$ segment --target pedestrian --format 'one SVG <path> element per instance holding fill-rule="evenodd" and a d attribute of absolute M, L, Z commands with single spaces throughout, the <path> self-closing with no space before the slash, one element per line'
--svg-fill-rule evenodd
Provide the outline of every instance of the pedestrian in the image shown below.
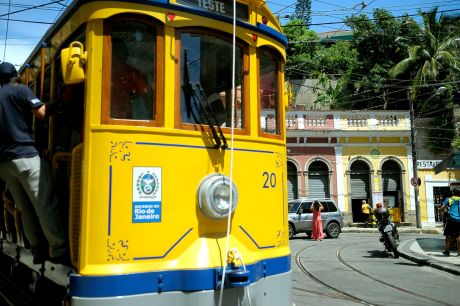
<path fill-rule="evenodd" d="M 443 253 L 446 256 L 450 256 L 450 252 L 451 244 L 452 239 L 456 239 L 457 245 L 457 252 L 460 257 L 460 189 L 455 188 L 452 193 L 454 195 L 446 201 L 445 200 L 439 210 L 444 211 L 448 206 L 449 212 L 447 215 L 444 231 L 445 241 L 445 249 Z"/>
<path fill-rule="evenodd" d="M 445 194 L 445 197 L 441 205 L 438 209 L 439 216 L 443 223 L 443 224 L 444 229 L 449 215 L 449 202 L 451 198 L 453 195 L 451 190 Z"/>
<path fill-rule="evenodd" d="M 6 183 L 16 205 L 21 213 L 25 235 L 30 244 L 34 264 L 41 264 L 47 259 L 55 263 L 69 263 L 67 243 L 64 227 L 59 213 L 57 200 L 53 190 L 53 184 L 50 170 L 46 162 L 40 158 L 34 140 L 32 132 L 32 115 L 43 120 L 49 110 L 34 94 L 31 89 L 21 83 L 17 71 L 13 65 L 7 62 L 2 62 L 0 68 L 0 177 Z"/>
<path fill-rule="evenodd" d="M 370 214 L 371 206 L 365 201 L 367 200 L 362 200 L 362 214 L 363 212 L 365 222 L 369 221 L 371 219 L 369 218 Z"/>
<path fill-rule="evenodd" d="M 323 230 L 321 215 L 321 211 L 323 210 L 323 207 L 321 203 L 317 200 L 315 200 L 312 205 L 310 209 L 313 213 L 312 228 L 312 239 L 321 241 L 324 237 Z"/>

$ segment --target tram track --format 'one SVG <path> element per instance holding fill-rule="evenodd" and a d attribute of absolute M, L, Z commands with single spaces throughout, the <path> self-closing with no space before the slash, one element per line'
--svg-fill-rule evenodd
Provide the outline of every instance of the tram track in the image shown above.
<path fill-rule="evenodd" d="M 302 272 L 308 276 L 313 280 L 318 283 L 338 293 L 339 295 L 335 298 L 341 298 L 339 299 L 346 300 L 356 302 L 360 304 L 372 306 L 378 306 L 378 305 L 371 303 L 368 302 L 356 296 L 344 291 L 334 287 L 325 282 L 322 281 L 311 273 L 302 263 L 300 259 L 300 257 L 304 251 L 315 246 L 316 245 L 311 245 L 313 246 L 309 246 L 305 247 L 299 251 L 296 255 L 296 263 Z M 309 292 L 309 291 L 304 289 L 301 291 L 304 291 Z M 327 294 L 322 294 L 320 295 L 325 295 L 330 296 Z"/>
<path fill-rule="evenodd" d="M 374 281 L 379 283 L 397 290 L 404 293 L 409 294 L 413 296 L 421 298 L 443 305 L 453 306 L 455 306 L 422 294 L 411 291 L 404 288 L 402 288 L 391 283 L 377 278 L 372 275 L 361 270 L 352 265 L 344 260 L 342 253 L 343 250 L 350 247 L 350 244 L 349 246 L 345 246 L 341 248 L 337 251 L 336 256 L 342 264 L 346 266 L 356 272 Z"/>
<path fill-rule="evenodd" d="M 338 294 L 326 294 L 316 290 L 312 290 L 294 287 L 293 289 L 311 293 L 330 297 L 354 302 L 365 305 L 380 306 L 382 305 L 366 300 L 355 295 L 335 287 L 323 281 L 310 272 L 306 266 L 301 262 L 301 255 L 307 250 L 317 246 L 317 244 L 305 247 L 298 251 L 295 258 L 297 265 L 302 272 L 317 283 L 336 292 Z M 346 261 L 343 255 L 343 250 L 360 244 L 372 242 L 370 241 L 361 241 L 359 242 L 347 245 L 340 248 L 336 251 L 336 257 L 340 263 L 355 272 L 373 281 L 399 291 L 406 294 L 435 303 L 439 305 L 453 306 L 453 305 L 433 298 L 398 286 L 386 281 L 379 279 L 372 275 L 358 268 Z M 321 244 L 325 246 L 325 243 Z"/>

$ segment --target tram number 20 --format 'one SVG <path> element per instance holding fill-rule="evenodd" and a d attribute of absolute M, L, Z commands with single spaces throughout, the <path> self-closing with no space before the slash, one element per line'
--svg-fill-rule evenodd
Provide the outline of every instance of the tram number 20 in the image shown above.
<path fill-rule="evenodd" d="M 265 172 L 263 173 L 264 181 L 263 188 L 275 188 L 277 182 L 276 175 L 275 173 L 271 173 Z"/>

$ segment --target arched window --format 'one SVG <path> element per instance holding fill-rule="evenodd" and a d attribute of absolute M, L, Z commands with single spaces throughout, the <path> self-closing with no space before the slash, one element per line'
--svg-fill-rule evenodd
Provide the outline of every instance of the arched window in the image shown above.
<path fill-rule="evenodd" d="M 318 198 L 329 198 L 330 196 L 329 170 L 327 164 L 322 161 L 315 161 L 310 164 L 308 171 L 308 197 L 312 199 Z"/>
<path fill-rule="evenodd" d="M 163 41 L 162 26 L 156 22 L 138 15 L 120 15 L 107 20 L 104 25 L 104 38 L 103 95 L 102 122 L 107 123 L 138 125 L 162 125 L 162 106 L 161 102 L 163 80 L 162 76 L 163 64 L 160 60 L 162 59 Z"/>
<path fill-rule="evenodd" d="M 352 206 L 353 222 L 364 222 L 366 217 L 362 212 L 362 200 L 366 200 L 366 202 L 370 203 L 371 194 L 370 193 L 371 188 L 370 185 L 370 169 L 367 163 L 361 160 L 357 160 L 352 163 L 350 167 L 350 180 L 351 196 Z"/>
<path fill-rule="evenodd" d="M 296 199 L 298 194 L 298 183 L 297 168 L 294 163 L 288 161 L 287 163 L 288 171 L 288 183 L 287 181 L 288 188 L 288 198 L 289 200 Z"/>
<path fill-rule="evenodd" d="M 399 207 L 399 201 L 401 190 L 401 169 L 399 164 L 395 161 L 391 160 L 388 160 L 383 163 L 382 168 L 382 187 L 384 199 L 388 202 L 388 206 L 393 207 Z"/>

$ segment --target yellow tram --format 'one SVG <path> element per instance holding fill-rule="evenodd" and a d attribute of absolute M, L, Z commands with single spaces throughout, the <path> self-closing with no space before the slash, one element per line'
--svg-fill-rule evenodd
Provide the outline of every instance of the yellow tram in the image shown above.
<path fill-rule="evenodd" d="M 263 1 L 167 0 L 99 1 L 75 0 L 43 38 L 20 71 L 22 78 L 44 102 L 55 106 L 56 111 L 44 125 L 36 122 L 35 133 L 42 152 L 52 164 L 60 203 L 69 213 L 69 238 L 73 271 L 68 277 L 68 296 L 70 305 L 291 305 L 291 274 L 287 216 L 285 117 L 287 97 L 283 74 L 286 40 L 276 19 Z"/>

